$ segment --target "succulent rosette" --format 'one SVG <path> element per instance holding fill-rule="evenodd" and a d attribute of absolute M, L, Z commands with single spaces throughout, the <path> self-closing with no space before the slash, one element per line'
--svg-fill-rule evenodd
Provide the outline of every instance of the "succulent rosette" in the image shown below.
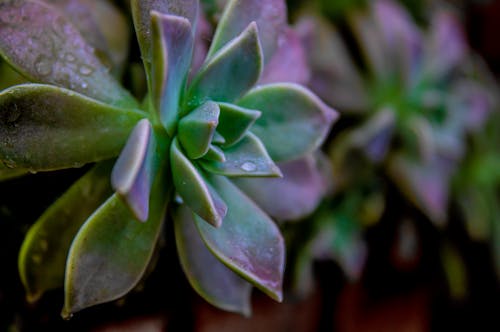
<path fill-rule="evenodd" d="M 60 3 L 75 4 L 92 9 L 92 1 L 50 1 L 16 0 L 0 2 L 0 55 L 33 83 L 15 86 L 0 92 L 0 158 L 6 166 L 6 172 L 57 170 L 97 162 L 95 166 L 52 205 L 31 228 L 22 247 L 19 262 L 21 277 L 31 298 L 36 299 L 46 290 L 65 285 L 64 317 L 93 305 L 117 299 L 127 293 L 138 283 L 150 261 L 165 220 L 173 220 L 180 262 L 191 285 L 207 301 L 226 310 L 250 314 L 250 290 L 254 286 L 281 302 L 285 251 L 280 231 L 271 218 L 273 205 L 261 208 L 254 202 L 260 197 L 276 201 L 283 208 L 289 199 L 289 209 L 302 192 L 280 194 L 273 185 L 266 191 L 266 179 L 283 177 L 278 187 L 318 172 L 312 156 L 326 136 L 337 114 L 307 89 L 295 83 L 275 83 L 278 77 L 284 81 L 293 81 L 281 64 L 275 57 L 290 58 L 278 40 L 287 40 L 286 9 L 283 1 L 234 0 L 227 3 L 201 67 L 193 73 L 193 54 L 199 54 L 196 31 L 199 14 L 199 1 L 151 0 L 131 2 L 134 24 L 147 78 L 148 94 L 144 101 L 139 102 L 121 86 L 96 54 L 95 42 L 84 39 L 92 24 L 76 25 Z M 314 165 L 305 173 L 288 171 L 294 164 Z"/>

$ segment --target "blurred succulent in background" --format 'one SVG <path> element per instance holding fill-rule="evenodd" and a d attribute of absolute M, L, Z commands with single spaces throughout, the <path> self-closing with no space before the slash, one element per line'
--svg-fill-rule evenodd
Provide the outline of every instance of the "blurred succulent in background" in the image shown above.
<path fill-rule="evenodd" d="M 52 205 L 31 228 L 21 249 L 19 263 L 21 277 L 31 299 L 35 301 L 44 291 L 65 285 L 64 317 L 93 305 L 117 299 L 130 291 L 142 277 L 155 247 L 166 215 L 172 216 L 180 262 L 193 288 L 209 302 L 225 310 L 249 314 L 251 285 L 256 286 L 276 300 L 281 301 L 284 263 L 284 243 L 278 228 L 268 214 L 277 218 L 297 218 L 315 208 L 324 190 L 315 152 L 326 136 L 337 114 L 298 83 L 307 72 L 304 67 L 288 68 L 288 64 L 305 59 L 298 39 L 286 26 L 286 9 L 284 1 L 233 0 L 228 2 L 207 50 L 196 35 L 199 12 L 198 1 L 152 0 L 131 2 L 134 23 L 147 78 L 148 92 L 144 101 L 139 102 L 119 84 L 112 74 L 121 72 L 124 53 L 113 48 L 123 35 L 109 30 L 123 28 L 122 18 L 104 1 L 67 0 L 61 1 L 12 0 L 0 2 L 0 55 L 33 83 L 14 86 L 0 92 L 0 158 L 5 165 L 6 177 L 23 172 L 52 171 L 97 162 L 95 166 Z M 202 53 L 204 60 L 198 71 L 190 72 L 194 58 Z M 288 192 L 304 183 L 310 192 Z M 109 10 L 108 16 L 97 17 L 102 5 Z M 280 177 L 284 179 L 254 179 L 258 177 Z M 311 195 L 312 203 L 305 202 Z"/>
<path fill-rule="evenodd" d="M 497 105 L 495 86 L 489 78 L 480 61 L 468 48 L 458 19 L 452 11 L 444 7 L 432 13 L 428 29 L 421 29 L 403 7 L 390 0 L 377 0 L 360 9 L 347 11 L 345 22 L 338 28 L 314 13 L 303 13 L 296 27 L 308 52 L 312 72 L 310 85 L 316 93 L 343 114 L 343 119 L 339 124 L 328 150 L 333 167 L 334 187 L 331 200 L 308 226 L 317 225 L 307 242 L 309 248 L 317 248 L 318 244 L 338 261 L 348 276 L 359 276 L 365 256 L 362 241 L 362 229 L 379 221 L 386 209 L 394 208 L 386 199 L 385 191 L 388 183 L 394 184 L 408 200 L 439 228 L 445 227 L 448 221 L 451 183 L 467 152 L 468 137 L 481 131 L 488 117 Z M 418 250 L 415 229 L 409 219 L 402 223 L 398 234 L 407 239 L 399 242 L 415 244 L 399 247 L 407 257 Z M 313 253 L 304 262 L 318 255 Z M 342 242 L 345 249 L 339 249 Z"/>

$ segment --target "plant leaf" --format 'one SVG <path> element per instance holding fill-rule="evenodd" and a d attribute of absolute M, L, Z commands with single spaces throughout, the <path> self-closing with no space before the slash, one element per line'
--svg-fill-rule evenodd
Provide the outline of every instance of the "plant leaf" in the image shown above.
<path fill-rule="evenodd" d="M 264 58 L 266 61 L 271 58 L 277 48 L 278 38 L 286 24 L 287 17 L 285 0 L 271 0 L 267 1 L 253 0 L 233 0 L 228 3 L 216 30 L 208 55 L 208 59 L 215 57 L 216 53 L 234 38 L 252 22 L 256 22 L 259 30 L 259 38 L 262 43 Z"/>
<path fill-rule="evenodd" d="M 70 89 L 109 104 L 128 107 L 134 107 L 138 105 L 129 93 L 121 87 L 109 73 L 107 68 L 101 63 L 95 55 L 92 48 L 84 39 L 80 33 L 62 14 L 57 8 L 34 0 L 3 1 L 0 5 L 0 54 L 17 70 L 32 81 L 46 83 Z"/>
<path fill-rule="evenodd" d="M 275 164 L 269 156 L 262 142 L 253 134 L 247 132 L 247 135 L 235 145 L 229 148 L 224 150 L 225 161 L 221 162 L 206 160 L 201 160 L 200 163 L 206 170 L 213 173 L 233 177 L 261 177 L 265 176 L 270 177 L 282 177 L 280 169 Z"/>
<path fill-rule="evenodd" d="M 228 205 L 228 212 L 221 227 L 216 229 L 202 221 L 199 217 L 195 216 L 197 226 L 202 238 L 210 251 L 227 266 L 277 301 L 282 301 L 282 282 L 284 266 L 284 258 L 285 252 L 284 241 L 276 225 L 262 210 L 226 178 L 218 176 L 211 176 L 209 181 Z"/>
<path fill-rule="evenodd" d="M 29 173 L 29 170 L 20 168 L 12 168 L 14 169 L 9 168 L 2 164 L 0 164 L 0 181 L 10 180 L 15 178 L 20 177 Z"/>
<path fill-rule="evenodd" d="M 220 162 L 225 162 L 226 160 L 224 153 L 218 146 L 211 144 L 207 153 L 204 157 L 205 160 L 208 160 Z"/>
<path fill-rule="evenodd" d="M 181 95 L 184 91 L 187 76 L 190 67 L 193 50 L 194 37 L 190 22 L 186 18 L 170 15 L 163 15 L 158 12 L 153 11 L 151 14 L 152 22 L 152 33 L 153 37 L 152 42 L 153 53 L 152 66 L 152 78 L 153 100 L 161 122 L 167 130 L 168 133 L 173 136 L 179 115 L 179 107 Z"/>
<path fill-rule="evenodd" d="M 257 82 L 261 74 L 263 65 L 262 60 L 262 51 L 255 22 L 252 22 L 244 31 L 213 56 L 200 70 L 196 77 L 194 78 L 188 93 L 188 107 L 191 108 L 199 105 L 208 99 L 219 102 L 231 102 L 239 98 Z"/>
<path fill-rule="evenodd" d="M 8 167 L 25 168 L 35 171 L 43 171 L 82 166 L 82 164 L 108 159 L 118 155 L 135 123 L 144 117 L 143 113 L 133 110 L 125 110 L 106 105 L 71 91 L 48 85 L 29 84 L 16 86 L 2 91 L 0 95 L 0 158 Z"/>
<path fill-rule="evenodd" d="M 164 174 L 161 172 L 153 186 L 150 204 L 150 213 L 147 223 L 140 223 L 134 218 L 129 209 L 116 194 L 110 197 L 84 224 L 73 241 L 69 253 L 66 267 L 65 286 L 65 301 L 64 308 L 62 313 L 63 317 L 70 317 L 73 313 L 88 307 L 120 298 L 128 292 L 140 281 L 152 256 L 165 214 L 168 201 L 169 187 Z"/>
<path fill-rule="evenodd" d="M 237 178 L 232 181 L 268 214 L 279 221 L 290 220 L 296 220 L 310 214 L 316 209 L 322 198 L 327 188 L 325 179 L 318 168 L 317 162 L 313 156 L 308 156 L 299 160 L 278 164 L 283 173 L 283 177 L 278 179 L 255 179 Z"/>
<path fill-rule="evenodd" d="M 233 104 L 223 103 L 219 103 L 220 111 L 220 122 L 216 130 L 223 136 L 224 140 L 223 144 L 226 148 L 236 143 L 244 137 L 250 127 L 255 123 L 256 119 L 260 117 L 261 113 L 260 111 L 246 109 Z"/>
<path fill-rule="evenodd" d="M 79 229 L 85 221 L 112 193 L 109 181 L 109 174 L 112 166 L 112 162 L 103 162 L 96 166 L 73 185 L 43 214 L 29 230 L 21 247 L 18 261 L 20 277 L 27 292 L 27 297 L 30 302 L 37 300 L 45 291 L 63 286 L 66 260 L 70 246 Z"/>
<path fill-rule="evenodd" d="M 165 15 L 173 15 L 183 17 L 189 20 L 192 27 L 192 31 L 195 31 L 196 21 L 198 14 L 198 0 L 167 1 L 165 0 L 132 0 L 131 3 L 134 24 L 142 56 L 146 69 L 147 74 L 149 75 L 150 69 L 150 64 L 152 60 L 152 53 L 151 12 L 155 11 Z"/>
<path fill-rule="evenodd" d="M 208 101 L 189 113 L 180 120 L 178 127 L 178 138 L 180 143 L 186 152 L 187 156 L 191 159 L 197 159 L 203 157 L 208 152 L 218 124 L 220 111 L 218 105 L 212 101 Z"/>
<path fill-rule="evenodd" d="M 166 148 L 161 148 L 159 143 L 162 139 L 157 139 L 153 130 L 151 123 L 146 119 L 142 119 L 136 126 L 132 132 L 113 169 L 111 178 L 112 186 L 125 201 L 131 209 L 137 219 L 144 222 L 148 219 L 150 194 L 150 190 L 165 154 Z"/>
<path fill-rule="evenodd" d="M 191 285 L 201 297 L 213 305 L 223 310 L 240 313 L 249 317 L 251 310 L 251 285 L 236 274 L 218 260 L 207 248 L 203 242 L 195 225 L 195 221 L 190 210 L 184 206 L 180 206 L 173 215 L 175 230 L 175 236 L 179 258 L 183 269 Z"/>
<path fill-rule="evenodd" d="M 255 88 L 242 98 L 237 104 L 243 107 L 260 110 L 262 114 L 251 130 L 261 139 L 273 161 L 285 161 L 297 159 L 312 152 L 320 146 L 328 133 L 331 125 L 337 117 L 337 113 L 331 109 L 312 93 L 306 89 L 296 84 L 281 83 L 267 85 Z"/>
<path fill-rule="evenodd" d="M 190 207 L 192 211 L 198 215 L 204 220 L 216 227 L 220 226 L 227 212 L 227 207 L 225 203 L 216 192 L 210 189 L 197 169 L 182 152 L 177 139 L 174 139 L 171 146 L 170 155 L 173 180 L 178 193 L 186 204 Z"/>

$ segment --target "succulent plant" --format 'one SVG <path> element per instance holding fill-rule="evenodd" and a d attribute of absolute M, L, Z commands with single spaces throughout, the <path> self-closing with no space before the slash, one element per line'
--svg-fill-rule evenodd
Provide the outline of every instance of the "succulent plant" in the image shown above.
<path fill-rule="evenodd" d="M 330 200 L 305 228 L 316 224 L 305 243 L 307 251 L 302 261 L 306 262 L 314 257 L 323 257 L 325 251 L 330 252 L 345 270 L 348 276 L 356 276 L 344 257 L 339 257 L 335 244 L 342 233 L 342 220 L 348 220 L 350 234 L 344 232 L 343 242 L 346 248 L 360 247 L 363 229 L 377 222 L 383 215 L 385 208 L 394 209 L 386 195 L 387 186 L 395 185 L 407 200 L 438 227 L 443 228 L 447 224 L 452 180 L 466 155 L 468 139 L 483 128 L 487 118 L 498 104 L 495 87 L 479 60 L 468 48 L 458 19 L 453 11 L 442 7 L 433 13 L 426 30 L 419 27 L 403 7 L 390 0 L 378 0 L 370 3 L 367 8 L 349 11 L 343 26 L 339 28 L 316 14 L 305 14 L 296 25 L 308 52 L 311 69 L 311 89 L 343 114 L 343 121 L 329 145 L 329 154 L 333 165 L 334 191 Z M 350 254 L 350 260 L 362 266 L 363 250 L 344 250 Z M 354 58 L 351 54 L 361 54 L 361 58 Z M 347 208 L 354 203 L 358 208 Z M 369 211 L 367 221 L 364 210 Z"/>
<path fill-rule="evenodd" d="M 95 2 L 75 0 L 61 1 L 10 0 L 0 2 L 0 56 L 33 83 L 14 86 L 0 92 L 0 159 L 5 165 L 5 173 L 50 171 L 97 162 L 95 166 L 52 205 L 31 228 L 21 249 L 19 263 L 21 278 L 31 299 L 37 299 L 44 291 L 65 285 L 64 317 L 84 308 L 119 298 L 131 290 L 141 278 L 150 260 L 164 221 L 172 217 L 180 262 L 193 288 L 209 302 L 223 309 L 250 314 L 250 292 L 252 284 L 280 302 L 284 264 L 284 244 L 279 229 L 265 211 L 274 209 L 267 200 L 268 209 L 261 209 L 254 201 L 263 196 L 283 207 L 290 198 L 289 209 L 306 193 L 287 193 L 282 198 L 278 188 L 317 171 L 316 167 L 306 173 L 280 171 L 290 164 L 307 163 L 324 139 L 337 114 L 307 89 L 295 83 L 275 83 L 277 78 L 286 81 L 295 74 L 295 68 L 281 68 L 280 59 L 294 57 L 288 50 L 285 1 L 232 0 L 227 3 L 201 68 L 190 73 L 196 37 L 199 1 L 161 0 L 131 1 L 134 24 L 147 77 L 148 93 L 144 101 L 139 102 L 119 84 L 96 54 L 97 47 L 83 37 L 95 29 L 91 22 L 73 25 L 71 12 L 63 10 L 72 5 L 92 10 Z M 268 178 L 283 176 L 276 185 L 267 185 Z"/>

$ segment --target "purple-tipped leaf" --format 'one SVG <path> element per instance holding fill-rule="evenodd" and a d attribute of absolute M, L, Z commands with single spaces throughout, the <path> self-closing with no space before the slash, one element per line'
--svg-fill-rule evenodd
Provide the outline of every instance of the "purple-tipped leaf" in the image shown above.
<path fill-rule="evenodd" d="M 195 225 L 195 221 L 192 212 L 185 206 L 180 206 L 173 215 L 175 230 L 175 236 L 180 262 L 189 282 L 200 296 L 213 305 L 223 310 L 239 313 L 249 317 L 251 310 L 251 285 L 232 271 L 218 260 L 207 248 L 200 235 Z"/>
<path fill-rule="evenodd" d="M 261 209 L 226 178 L 217 176 L 211 176 L 210 183 L 226 203 L 228 207 L 228 212 L 221 227 L 217 229 L 212 227 L 196 216 L 196 225 L 206 245 L 215 256 L 227 266 L 277 301 L 282 301 L 282 285 L 285 257 L 284 241 L 277 226 Z"/>
<path fill-rule="evenodd" d="M 152 60 L 152 37 L 151 12 L 154 11 L 166 15 L 172 15 L 186 18 L 191 24 L 195 32 L 196 21 L 198 13 L 199 0 L 132 0 L 131 3 L 134 24 L 143 60 L 149 75 L 149 66 Z"/>
<path fill-rule="evenodd" d="M 187 18 L 170 15 L 164 15 L 154 10 L 151 14 L 152 22 L 152 50 L 153 54 L 152 63 L 152 72 L 151 74 L 154 106 L 159 114 L 160 121 L 167 130 L 170 135 L 173 135 L 179 116 L 179 104 L 181 95 L 184 91 L 186 80 L 190 67 L 193 49 L 193 35 L 191 24 Z"/>
<path fill-rule="evenodd" d="M 21 73 L 32 81 L 46 83 L 70 89 L 96 99 L 110 104 L 131 107 L 135 107 L 137 104 L 131 95 L 118 84 L 94 53 L 94 49 L 88 44 L 75 26 L 56 8 L 35 0 L 20 0 L 0 3 L 0 55 Z"/>
<path fill-rule="evenodd" d="M 328 133 L 331 125 L 337 117 L 337 113 L 326 105 L 315 95 L 303 87 L 295 84 L 283 83 L 261 86 L 253 89 L 238 102 L 242 107 L 259 110 L 263 113 L 252 128 L 252 132 L 261 139 L 273 161 L 287 161 L 301 158 L 315 150 L 320 146 Z"/>
<path fill-rule="evenodd" d="M 220 143 L 224 146 L 228 147 L 236 143 L 243 138 L 255 122 L 261 116 L 261 111 L 246 109 L 233 104 L 223 103 L 219 103 L 220 111 L 219 125 L 216 130 L 223 136 L 224 142 Z"/>
<path fill-rule="evenodd" d="M 113 169 L 111 179 L 112 185 L 115 190 L 125 201 L 132 211 L 136 218 L 143 222 L 148 220 L 150 192 L 153 182 L 164 152 L 158 148 L 158 144 L 151 124 L 148 119 L 143 119 L 137 124 L 132 132 Z"/>
<path fill-rule="evenodd" d="M 65 301 L 64 308 L 62 313 L 63 317 L 69 317 L 74 313 L 88 307 L 120 298 L 134 288 L 141 279 L 153 254 L 165 214 L 167 204 L 168 186 L 166 182 L 166 177 L 162 174 L 155 182 L 152 191 L 148 223 L 140 223 L 135 219 L 130 210 L 116 194 L 112 196 L 87 220 L 78 233 L 71 246 L 66 266 L 65 283 Z"/>
<path fill-rule="evenodd" d="M 273 57 L 267 62 L 262 75 L 258 84 L 268 84 L 272 83 L 285 82 L 301 84 L 307 84 L 311 75 L 305 50 L 297 33 L 292 28 L 288 28 L 278 37 L 278 47 Z"/>
<path fill-rule="evenodd" d="M 259 36 L 262 44 L 264 57 L 266 62 L 271 58 L 278 47 L 278 39 L 286 25 L 287 17 L 285 0 L 269 0 L 265 1 L 257 0 L 231 0 L 228 3 L 216 30 L 207 58 L 212 58 L 221 49 L 242 31 L 252 22 L 256 22 L 259 29 Z"/>
<path fill-rule="evenodd" d="M 207 222 L 216 227 L 220 226 L 227 212 L 227 206 L 217 193 L 209 188 L 201 174 L 184 154 L 176 138 L 171 144 L 170 155 L 170 159 L 173 179 L 176 190 L 182 198 L 184 203 L 195 213 Z"/>
<path fill-rule="evenodd" d="M 261 75 L 263 64 L 262 51 L 255 22 L 252 22 L 246 29 L 212 57 L 200 70 L 194 79 L 190 87 L 188 95 L 188 107 L 195 107 L 209 99 L 218 102 L 232 102 L 236 100 L 255 85 Z"/>
<path fill-rule="evenodd" d="M 26 290 L 29 302 L 36 300 L 46 291 L 63 286 L 67 255 L 72 242 L 80 228 L 87 219 L 112 193 L 109 181 L 109 175 L 112 165 L 111 161 L 99 164 L 90 171 L 74 184 L 35 222 L 28 232 L 20 250 L 18 263 L 21 280 Z"/>
<path fill-rule="evenodd" d="M 321 172 L 318 167 L 317 162 L 313 156 L 306 156 L 308 157 L 294 161 L 278 164 L 283 173 L 283 177 L 278 179 L 248 179 L 242 178 L 234 179 L 233 182 L 254 201 L 268 214 L 279 221 L 292 220 L 297 220 L 310 214 L 316 209 L 327 189 L 327 181 Z"/>
<path fill-rule="evenodd" d="M 236 144 L 228 148 L 223 150 L 225 161 L 221 162 L 205 160 L 200 161 L 201 165 L 208 171 L 217 174 L 233 177 L 281 177 L 282 175 L 280 170 L 269 156 L 262 142 L 254 134 L 247 133 L 245 137 Z"/>
<path fill-rule="evenodd" d="M 186 155 L 191 159 L 197 159 L 203 157 L 208 152 L 218 124 L 220 111 L 219 107 L 215 102 L 209 101 L 197 108 L 181 119 L 178 126 L 178 138 L 180 143 L 186 152 Z"/>
<path fill-rule="evenodd" d="M 134 125 L 145 115 L 141 112 L 116 108 L 64 89 L 47 85 L 28 84 L 13 87 L 0 92 L 0 159 L 10 168 L 25 168 L 35 171 L 43 171 L 82 166 L 82 164 L 108 159 L 118 155 Z"/>

